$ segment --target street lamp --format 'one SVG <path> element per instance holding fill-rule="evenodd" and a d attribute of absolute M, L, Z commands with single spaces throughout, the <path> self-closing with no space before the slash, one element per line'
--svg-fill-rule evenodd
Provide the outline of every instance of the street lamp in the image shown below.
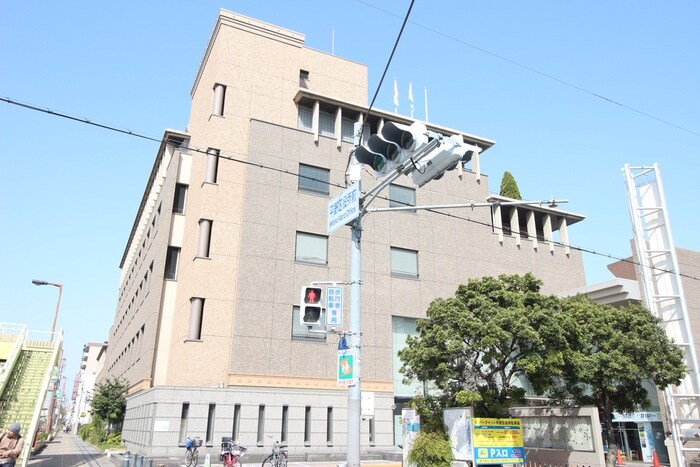
<path fill-rule="evenodd" d="M 59 288 L 59 293 L 52 325 L 51 332 L 51 336 L 52 341 L 53 341 L 57 320 L 59 309 L 62 291 L 62 284 L 53 283 L 41 280 L 35 280 L 37 279 L 31 281 L 34 285 L 41 286 L 47 285 L 54 286 Z"/>

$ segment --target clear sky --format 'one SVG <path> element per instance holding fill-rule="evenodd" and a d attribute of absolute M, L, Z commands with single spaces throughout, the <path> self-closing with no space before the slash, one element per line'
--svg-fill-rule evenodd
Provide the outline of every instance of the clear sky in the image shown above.
<path fill-rule="evenodd" d="M 700 2 L 688 1 L 466 1 L 416 0 L 411 15 L 374 107 L 392 111 L 393 79 L 397 79 L 400 94 L 399 113 L 409 115 L 408 84 L 413 83 L 416 119 L 425 119 L 424 88 L 428 93 L 429 121 L 494 140 L 497 144 L 482 156 L 481 171 L 490 176 L 490 191 L 497 193 L 504 170 L 512 172 L 525 200 L 558 198 L 570 200 L 560 208 L 587 216 L 569 230 L 572 245 L 601 254 L 583 253 L 588 284 L 612 279 L 605 265 L 630 254 L 631 229 L 622 170 L 623 164 L 660 166 L 675 242 L 678 247 L 700 250 L 698 213 L 700 126 L 700 49 L 697 45 Z M 0 1 L 0 96 L 160 139 L 165 128 L 187 129 L 191 87 L 220 7 L 305 34 L 306 46 L 368 65 L 370 100 L 379 82 L 410 1 L 351 0 L 149 1 Z M 0 197 L 1 215 L 0 321 L 25 323 L 32 329 L 50 330 L 58 289 L 31 285 L 32 278 L 64 284 L 58 326 L 65 329 L 68 389 L 78 369 L 82 344 L 106 340 L 115 313 L 119 280 L 119 265 L 158 147 L 156 143 L 0 102 Z"/>

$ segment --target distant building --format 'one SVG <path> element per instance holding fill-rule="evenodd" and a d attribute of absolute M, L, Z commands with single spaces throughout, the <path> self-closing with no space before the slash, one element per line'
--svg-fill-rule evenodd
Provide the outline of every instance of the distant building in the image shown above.
<path fill-rule="evenodd" d="M 221 9 L 191 91 L 192 107 L 187 132 L 166 130 L 120 264 L 119 298 L 101 378 L 124 377 L 131 383 L 122 437 L 130 451 L 149 456 L 180 455 L 186 436 L 201 436 L 208 452 L 216 454 L 222 436 L 232 436 L 248 447 L 251 454 L 268 451 L 274 439 L 288 444 L 292 457 L 342 457 L 346 446 L 347 389 L 337 386 L 337 335 L 311 332 L 299 322 L 300 289 L 314 281 L 349 280 L 350 229 L 344 228 L 327 235 L 327 206 L 343 189 L 355 122 L 360 122 L 368 135 L 387 121 L 411 123 L 411 119 L 376 109 L 366 120 L 368 88 L 366 66 L 305 47 L 304 35 Z M 434 298 L 454 296 L 457 286 L 471 278 L 531 272 L 543 281 L 546 294 L 585 285 L 581 253 L 568 248 L 568 228 L 584 217 L 552 207 L 503 206 L 436 213 L 427 211 L 378 213 L 365 217 L 362 241 L 362 387 L 364 399 L 361 444 L 362 453 L 393 450 L 401 443 L 400 410 L 420 387 L 403 384 L 397 354 Z M 478 155 L 459 178 L 457 169 L 417 190 L 405 176 L 395 181 L 372 205 L 377 207 L 448 204 L 504 200 L 489 193 L 489 178 L 478 171 Z M 456 135 L 488 152 L 492 140 L 429 123 L 428 127 L 447 136 Z M 362 188 L 372 187 L 375 179 L 365 173 Z"/>
<path fill-rule="evenodd" d="M 72 412 L 70 418 L 70 426 L 74 433 L 81 426 L 90 423 L 92 419 L 90 407 L 90 402 L 96 381 L 97 376 L 101 368 L 98 358 L 103 352 L 107 343 L 96 343 L 92 342 L 84 345 L 81 358 L 80 370 L 76 376 L 73 388 L 72 403 Z"/>

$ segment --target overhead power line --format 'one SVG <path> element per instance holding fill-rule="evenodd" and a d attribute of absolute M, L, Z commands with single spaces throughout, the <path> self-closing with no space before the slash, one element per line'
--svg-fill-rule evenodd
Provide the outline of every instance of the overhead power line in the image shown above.
<path fill-rule="evenodd" d="M 164 140 L 137 133 L 132 131 L 118 128 L 105 124 L 97 123 L 89 119 L 72 116 L 68 114 L 20 102 L 8 97 L 0 97 L 0 101 L 27 109 L 74 121 L 130 136 L 136 137 L 161 144 Z M 220 150 L 218 157 L 223 159 L 280 173 L 327 184 L 345 190 L 345 185 L 309 177 L 286 169 L 282 169 L 248 161 L 223 154 L 232 151 Z M 640 263 L 626 258 L 618 257 L 614 255 L 601 253 L 593 250 L 566 244 L 552 240 L 553 244 L 563 247 L 567 246 L 571 249 L 577 251 L 629 263 L 638 266 L 644 266 Z M 429 209 L 427 211 L 432 213 L 446 216 L 494 229 L 495 227 L 491 224 L 441 211 Z M 188 146 L 187 150 L 209 156 L 208 151 Z M 679 277 L 700 281 L 700 277 L 693 276 L 676 272 Z M 672 273 L 672 271 L 652 266 L 646 266 L 650 269 L 666 273 Z M 390 200 L 386 197 L 377 196 L 381 199 Z"/>
<path fill-rule="evenodd" d="M 700 137 L 700 132 L 695 131 L 649 113 L 627 105 L 614 99 L 592 91 L 578 85 L 509 58 L 468 42 L 464 40 L 448 34 L 443 31 L 413 21 L 409 21 L 414 25 L 432 33 L 500 60 L 550 80 L 620 107 L 624 109 L 654 120 L 661 123 L 696 136 Z M 362 0 L 354 0 L 357 2 L 371 8 L 375 9 L 393 17 L 400 18 L 400 16 L 390 11 Z"/>

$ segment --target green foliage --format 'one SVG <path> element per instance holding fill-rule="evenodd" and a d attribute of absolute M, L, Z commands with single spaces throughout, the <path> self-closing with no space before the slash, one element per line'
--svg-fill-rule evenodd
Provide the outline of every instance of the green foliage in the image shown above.
<path fill-rule="evenodd" d="M 507 275 L 471 280 L 465 285 L 460 285 L 454 298 L 434 300 L 427 311 L 427 319 L 417 322 L 418 335 L 407 338 L 407 346 L 398 353 L 404 365 L 401 370 L 407 379 L 414 378 L 431 382 L 446 396 L 441 399 L 445 407 L 460 405 L 455 402 L 458 393 L 469 391 L 459 397 L 473 399 L 476 416 L 504 416 L 507 408 L 517 403 L 522 403 L 524 394 L 517 384 L 518 379 L 525 376 L 540 379 L 552 378 L 551 365 L 561 361 L 561 357 L 555 349 L 564 344 L 557 314 L 557 298 L 539 294 L 541 282 L 529 273 L 523 276 Z"/>
<path fill-rule="evenodd" d="M 126 397 L 128 389 L 128 382 L 123 379 L 115 379 L 109 378 L 95 386 L 91 403 L 91 408 L 93 417 L 105 421 L 107 425 L 107 433 L 115 428 L 120 431 L 124 417 L 126 406 Z"/>
<path fill-rule="evenodd" d="M 413 446 L 408 455 L 408 462 L 418 467 L 450 467 L 453 457 L 450 441 L 444 433 L 435 432 L 421 431 L 414 442 Z"/>
<path fill-rule="evenodd" d="M 502 196 L 518 200 L 522 200 L 522 198 L 517 184 L 513 176 L 509 171 L 505 171 L 503 175 L 500 187 L 500 196 Z"/>
<path fill-rule="evenodd" d="M 78 429 L 78 434 L 83 440 L 88 442 L 96 447 L 100 449 L 116 448 L 121 446 L 121 432 L 114 432 L 108 433 L 105 429 L 106 423 L 97 417 L 96 416 L 90 424 L 83 425 Z"/>

